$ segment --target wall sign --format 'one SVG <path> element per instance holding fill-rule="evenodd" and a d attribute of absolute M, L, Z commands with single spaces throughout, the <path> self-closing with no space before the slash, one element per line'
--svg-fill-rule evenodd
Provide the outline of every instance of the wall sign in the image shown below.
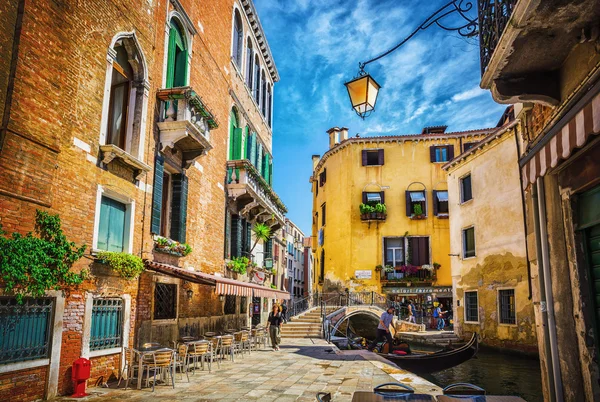
<path fill-rule="evenodd" d="M 356 279 L 371 279 L 372 277 L 372 271 L 370 270 L 356 270 L 354 275 Z"/>

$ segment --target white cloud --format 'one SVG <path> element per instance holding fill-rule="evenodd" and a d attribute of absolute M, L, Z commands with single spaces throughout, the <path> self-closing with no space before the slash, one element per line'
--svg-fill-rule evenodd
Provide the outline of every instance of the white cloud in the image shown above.
<path fill-rule="evenodd" d="M 479 96 L 486 94 L 487 92 L 479 87 L 479 85 L 468 90 L 459 93 L 451 97 L 453 102 L 458 102 L 472 99 Z"/>

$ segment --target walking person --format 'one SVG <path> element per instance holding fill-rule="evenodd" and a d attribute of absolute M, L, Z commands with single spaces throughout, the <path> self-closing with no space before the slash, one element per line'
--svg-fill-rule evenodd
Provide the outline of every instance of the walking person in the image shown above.
<path fill-rule="evenodd" d="M 437 330 L 442 331 L 445 325 L 444 321 L 443 316 L 446 312 L 447 311 L 442 311 L 443 305 L 441 302 L 434 310 L 433 315 L 433 317 L 437 319 Z"/>
<path fill-rule="evenodd" d="M 408 322 L 412 322 L 412 323 L 416 324 L 416 322 L 414 312 L 414 307 L 411 300 L 410 301 L 409 299 L 407 309 L 408 307 Z"/>
<path fill-rule="evenodd" d="M 372 351 L 380 340 L 386 339 L 388 343 L 391 350 L 393 344 L 393 340 L 389 329 L 389 325 L 393 322 L 395 308 L 393 306 L 389 306 L 386 312 L 382 313 L 377 329 L 377 333 L 375 341 L 369 346 L 368 350 Z"/>
<path fill-rule="evenodd" d="M 280 326 L 283 320 L 281 314 L 279 305 L 273 304 L 272 312 L 269 313 L 267 325 L 267 329 L 269 332 L 273 350 L 278 352 L 280 341 Z"/>
<path fill-rule="evenodd" d="M 287 314 L 288 308 L 285 300 L 284 300 L 281 307 L 281 314 L 283 322 L 286 323 L 288 322 Z"/>

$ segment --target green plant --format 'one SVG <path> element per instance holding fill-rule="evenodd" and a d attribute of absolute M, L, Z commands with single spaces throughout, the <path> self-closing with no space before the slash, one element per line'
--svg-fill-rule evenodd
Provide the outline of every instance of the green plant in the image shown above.
<path fill-rule="evenodd" d="M 273 289 L 277 289 L 277 286 L 274 284 L 272 284 L 269 286 Z"/>
<path fill-rule="evenodd" d="M 434 269 L 436 270 L 440 268 L 441 266 L 442 265 L 436 262 L 434 262 L 433 265 Z"/>
<path fill-rule="evenodd" d="M 276 268 L 272 268 L 271 271 L 272 275 L 277 275 L 277 270 Z"/>
<path fill-rule="evenodd" d="M 185 256 L 189 255 L 193 250 L 190 245 L 186 243 L 182 243 L 181 245 L 183 249 L 182 251 L 182 255 Z"/>
<path fill-rule="evenodd" d="M 167 238 L 161 237 L 157 237 L 155 240 L 156 245 L 161 246 L 167 246 L 169 245 L 169 241 Z"/>
<path fill-rule="evenodd" d="M 380 272 L 383 268 L 383 266 L 382 265 L 378 265 L 375 267 L 375 270 L 376 272 Z"/>
<path fill-rule="evenodd" d="M 415 204 L 413 207 L 414 215 L 419 216 L 423 214 L 422 206 L 419 204 Z"/>
<path fill-rule="evenodd" d="M 122 277 L 126 279 L 135 279 L 144 271 L 144 263 L 140 257 L 130 254 L 122 252 L 116 252 L 102 251 L 97 254 L 97 258 L 108 265 Z"/>
<path fill-rule="evenodd" d="M 4 237 L 5 233 L 0 226 L 0 278 L 4 284 L 7 293 L 14 293 L 20 304 L 23 297 L 28 295 L 36 297 L 43 296 L 47 290 L 59 290 L 63 287 L 81 284 L 87 275 L 87 270 L 77 273 L 69 271 L 73 264 L 83 256 L 86 248 L 85 244 L 77 248 L 74 242 L 69 242 L 61 228 L 61 222 L 59 216 L 36 210 L 35 237 L 31 232 L 24 236 L 14 232 L 11 237 Z"/>
<path fill-rule="evenodd" d="M 394 267 L 390 265 L 386 265 L 384 268 L 386 273 L 394 272 Z"/>
<path fill-rule="evenodd" d="M 376 213 L 386 214 L 387 213 L 387 209 L 385 205 L 386 204 L 379 203 L 377 204 L 376 204 L 374 208 Z"/>
<path fill-rule="evenodd" d="M 375 212 L 375 208 L 373 206 L 366 204 L 360 204 L 359 208 L 360 212 L 360 214 L 366 214 Z"/>
<path fill-rule="evenodd" d="M 246 257 L 236 257 L 230 261 L 227 266 L 231 271 L 244 275 L 247 271 L 247 268 L 250 262 L 250 260 Z"/>
<path fill-rule="evenodd" d="M 253 226 L 252 230 L 255 236 L 255 241 L 251 249 L 250 248 L 250 253 L 251 253 L 259 241 L 261 241 L 265 242 L 269 240 L 271 236 L 271 229 L 270 227 L 263 223 L 257 223 Z"/>

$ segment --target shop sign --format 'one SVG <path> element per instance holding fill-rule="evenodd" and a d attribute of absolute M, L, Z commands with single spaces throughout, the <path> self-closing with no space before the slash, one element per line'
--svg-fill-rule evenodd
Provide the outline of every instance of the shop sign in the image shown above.
<path fill-rule="evenodd" d="M 386 289 L 387 293 L 398 294 L 433 294 L 431 293 L 439 294 L 443 293 L 448 294 L 452 294 L 452 287 L 397 287 L 391 288 Z"/>
<path fill-rule="evenodd" d="M 372 277 L 372 271 L 370 270 L 355 270 L 355 275 L 354 275 L 356 279 L 371 279 Z"/>
<path fill-rule="evenodd" d="M 253 271 L 252 274 L 251 282 L 259 284 L 263 284 L 265 280 L 265 273 L 260 271 Z"/>

